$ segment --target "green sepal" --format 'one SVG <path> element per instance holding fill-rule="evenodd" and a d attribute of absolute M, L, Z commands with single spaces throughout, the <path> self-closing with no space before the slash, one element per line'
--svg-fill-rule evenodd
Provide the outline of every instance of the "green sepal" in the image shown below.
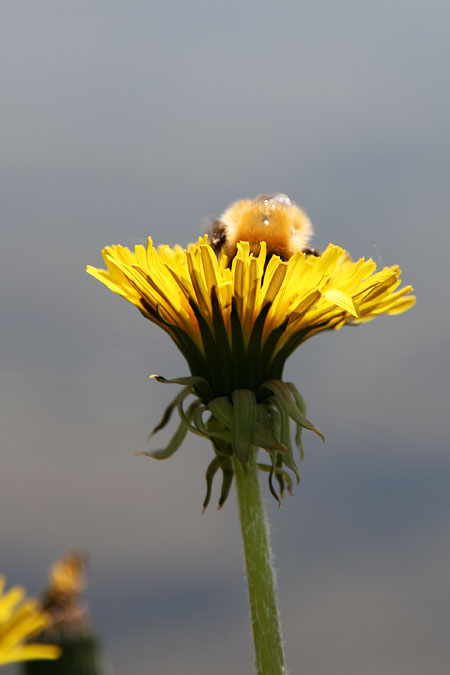
<path fill-rule="evenodd" d="M 276 458 L 272 457 L 272 466 L 269 475 L 268 484 L 269 482 L 269 488 L 270 492 L 277 502 L 279 507 L 281 506 L 281 499 L 282 495 L 279 497 L 273 485 L 273 479 L 274 471 L 275 459 Z"/>
<path fill-rule="evenodd" d="M 227 397 L 223 396 L 224 397 L 218 397 L 213 399 L 209 402 L 208 407 L 215 419 L 225 426 L 231 431 L 233 424 L 233 406 Z"/>
<path fill-rule="evenodd" d="M 256 397 L 254 391 L 243 389 L 237 389 L 232 392 L 233 410 L 233 422 L 232 429 L 234 454 L 245 467 L 248 462 L 250 450 L 253 444 L 253 440 L 256 424 Z"/>
<path fill-rule="evenodd" d="M 266 411 L 265 405 L 256 403 L 256 421 L 255 421 L 251 444 L 273 452 L 278 452 L 285 453 L 289 452 L 289 448 L 281 442 L 278 439 L 270 427 L 270 416 Z M 209 402 L 208 406 L 214 418 L 226 427 L 231 430 L 233 429 L 233 417 L 235 413 L 235 408 L 227 397 L 218 397 Z M 239 391 L 248 391 L 246 390 L 236 390 Z"/>
<path fill-rule="evenodd" d="M 223 426 L 212 414 L 205 425 L 216 452 L 223 457 L 230 458 L 233 453 L 231 439 L 231 433 L 228 428 L 225 431 L 229 432 L 230 436 L 225 441 L 214 433 L 218 431 L 222 433 L 224 432 Z M 212 430 L 213 434 L 210 433 Z"/>
<path fill-rule="evenodd" d="M 204 435 L 209 435 L 207 430 L 203 422 L 202 416 L 206 409 L 206 406 L 202 405 L 198 405 L 194 411 L 193 416 L 193 422 L 198 430 Z"/>
<path fill-rule="evenodd" d="M 295 474 L 298 485 L 300 478 L 299 471 L 294 459 L 291 445 L 290 422 L 287 412 L 279 405 L 276 412 L 280 415 L 280 436 L 281 442 L 285 444 L 289 448 L 289 452 L 281 456 L 283 463 Z"/>
<path fill-rule="evenodd" d="M 184 422 L 182 421 L 179 425 L 175 433 L 166 447 L 160 450 L 150 451 L 144 451 L 136 453 L 139 456 L 148 456 L 158 460 L 166 459 L 173 455 L 178 449 L 182 443 L 187 433 L 188 428 Z"/>
<path fill-rule="evenodd" d="M 184 413 L 182 406 L 184 399 L 192 393 L 191 387 L 187 386 L 178 394 L 166 410 L 161 421 L 157 426 L 150 436 L 157 430 L 167 424 L 172 413 L 172 410 L 168 411 L 172 406 L 183 410 L 183 417 L 180 414 L 181 422 L 166 448 L 154 451 L 144 451 L 136 454 L 139 456 L 149 456 L 158 459 L 166 459 L 175 453 L 180 446 L 184 439 L 188 430 L 190 430 L 190 422 L 194 408 L 192 407 L 199 401 L 194 401 L 189 408 L 187 413 Z M 167 420 L 164 419 L 167 415 Z"/>
<path fill-rule="evenodd" d="M 288 453 L 289 449 L 280 439 L 280 435 L 274 431 L 272 415 L 268 405 L 261 403 L 257 403 L 257 424 L 255 425 L 254 444 L 267 450 L 284 453 Z"/>
<path fill-rule="evenodd" d="M 279 405 L 275 402 L 270 409 L 270 413 L 272 421 L 272 427 L 276 436 L 282 443 L 286 443 L 289 452 L 279 456 L 284 464 L 295 474 L 298 485 L 300 478 L 297 466 L 293 457 L 290 439 L 290 429 L 288 416 L 284 414 Z"/>
<path fill-rule="evenodd" d="M 231 393 L 231 400 L 226 396 L 217 396 L 213 399 L 195 398 L 185 412 L 184 401 L 190 394 L 196 396 L 199 386 L 210 388 L 207 380 L 200 376 L 191 376 L 169 380 L 157 374 L 149 376 L 161 382 L 184 385 L 182 390 L 167 407 L 159 423 L 153 430 L 151 436 L 168 424 L 175 408 L 178 408 L 181 421 L 175 433 L 166 447 L 160 450 L 137 453 L 159 459 L 165 459 L 175 453 L 182 443 L 188 431 L 211 440 L 217 455 L 208 467 L 206 474 L 207 489 L 203 509 L 207 507 L 210 501 L 214 476 L 220 467 L 223 474 L 221 493 L 218 506 L 222 507 L 229 494 L 234 474 L 231 458 L 234 454 L 246 469 L 251 449 L 256 447 L 263 448 L 269 452 L 271 465 L 260 465 L 261 469 L 269 472 L 269 490 L 280 505 L 286 488 L 292 494 L 293 479 L 289 473 L 283 469 L 283 465 L 294 473 L 298 484 L 300 476 L 292 453 L 290 419 L 296 423 L 296 442 L 303 460 L 303 449 L 301 439 L 302 428 L 307 428 L 315 432 L 324 440 L 323 434 L 306 418 L 306 404 L 294 384 L 275 379 L 268 380 L 261 385 L 258 394 L 261 402 L 257 402 L 257 394 L 252 389 L 236 388 Z M 242 334 L 235 325 L 235 347 L 241 352 Z M 221 323 L 216 315 L 217 334 L 221 333 Z M 211 413 L 207 419 L 203 420 L 205 412 Z M 278 484 L 278 493 L 274 485 L 274 477 Z M 237 309 L 234 305 L 234 320 L 237 316 Z M 212 292 L 212 297 L 217 301 L 216 295 Z M 264 323 L 261 319 L 261 329 Z"/>
<path fill-rule="evenodd" d="M 302 462 L 304 458 L 304 452 L 303 445 L 301 437 L 303 428 L 300 424 L 296 423 L 296 432 L 295 439 L 296 445 L 299 450 L 300 456 L 300 462 Z"/>
<path fill-rule="evenodd" d="M 281 415 L 279 411 L 275 406 L 271 405 L 270 407 L 266 404 L 267 408 L 270 412 L 270 421 L 273 432 L 277 439 L 281 442 L 282 434 L 282 430 Z"/>
<path fill-rule="evenodd" d="M 232 458 L 233 452 L 231 441 L 224 442 L 222 439 L 214 438 L 212 442 L 217 453 L 221 456 L 227 458 Z"/>
<path fill-rule="evenodd" d="M 198 430 L 205 436 L 209 438 L 219 439 L 230 443 L 232 440 L 231 432 L 226 429 L 212 429 L 207 427 L 203 421 L 203 413 L 209 409 L 205 406 L 198 406 L 194 412 L 193 417 L 193 421 Z"/>
<path fill-rule="evenodd" d="M 222 456 L 216 456 L 209 465 L 206 473 L 207 491 L 203 506 L 203 513 L 210 502 L 213 480 L 219 468 L 221 469 L 223 475 L 222 479 L 221 492 L 218 504 L 218 508 L 221 509 L 229 494 L 233 479 L 234 473 L 230 459 Z"/>
<path fill-rule="evenodd" d="M 207 382 L 206 379 L 200 376 L 189 376 L 171 379 L 167 379 L 160 375 L 156 374 L 152 374 L 148 377 L 151 379 L 155 379 L 159 382 L 166 383 L 173 383 L 183 385 L 189 385 L 191 388 L 197 384 L 199 384 Z"/>
<path fill-rule="evenodd" d="M 269 464 L 258 463 L 257 465 L 260 470 L 266 473 L 269 473 L 273 471 L 273 473 L 280 475 L 286 484 L 290 495 L 293 496 L 293 484 L 291 476 L 288 472 L 276 466 L 268 465 Z"/>
<path fill-rule="evenodd" d="M 257 402 L 257 420 L 259 423 L 273 431 L 273 423 L 270 408 L 268 404 Z"/>
<path fill-rule="evenodd" d="M 183 400 L 178 401 L 178 411 L 181 419 L 185 424 L 188 430 L 197 435 L 201 437 L 205 437 L 209 438 L 209 435 L 202 432 L 195 426 L 191 422 L 197 409 L 202 406 L 201 400 L 197 399 L 191 403 L 187 411 L 184 411 L 183 405 Z"/>
<path fill-rule="evenodd" d="M 223 477 L 221 489 L 221 493 L 218 504 L 218 509 L 221 509 L 227 498 L 229 494 L 233 479 L 234 473 L 231 461 L 228 459 L 221 459 L 221 468 L 223 475 Z"/>
<path fill-rule="evenodd" d="M 278 483 L 280 492 L 280 500 L 282 500 L 284 496 L 285 488 L 285 481 L 283 476 L 281 466 L 282 468 L 282 460 L 279 454 L 273 466 L 274 470 L 275 477 Z"/>
<path fill-rule="evenodd" d="M 285 490 L 285 483 L 287 484 L 290 493 L 292 496 L 292 480 L 289 474 L 282 469 L 282 461 L 281 456 L 279 454 L 271 457 L 272 465 L 263 465 L 265 470 L 269 472 L 269 476 L 268 480 L 269 486 L 269 490 L 278 503 L 278 506 L 281 506 L 281 500 L 283 499 Z M 274 475 L 279 485 L 279 496 L 273 484 L 273 479 Z"/>
<path fill-rule="evenodd" d="M 287 386 L 291 392 L 294 397 L 297 406 L 304 415 L 306 415 L 307 409 L 306 404 L 303 398 L 295 385 L 291 382 L 286 382 Z"/>
<path fill-rule="evenodd" d="M 305 416 L 307 411 L 306 404 L 303 398 L 299 392 L 296 387 L 292 382 L 288 382 L 287 384 L 296 402 L 297 406 Z M 296 444 L 300 452 L 300 461 L 303 461 L 304 457 L 304 452 L 301 437 L 303 426 L 296 422 L 296 434 L 295 438 Z"/>
<path fill-rule="evenodd" d="M 290 452 L 289 448 L 284 443 L 279 441 L 269 428 L 256 421 L 252 438 L 252 444 L 258 447 L 263 448 L 269 451 L 285 454 Z"/>
<path fill-rule="evenodd" d="M 293 397 L 288 384 L 280 380 L 271 380 L 263 383 L 262 387 L 270 390 L 274 395 L 277 402 L 282 409 L 285 410 L 286 414 L 303 427 L 313 431 L 325 442 L 325 437 L 319 429 L 307 419 Z"/>
<path fill-rule="evenodd" d="M 203 504 L 203 512 L 205 511 L 210 502 L 213 480 L 216 473 L 220 467 L 220 459 L 216 456 L 211 462 L 208 467 L 205 475 L 206 479 L 207 487 L 206 495 Z"/>
<path fill-rule="evenodd" d="M 179 400 L 185 398 L 186 392 L 190 392 L 192 389 L 191 385 L 183 389 L 171 402 L 167 407 L 160 421 L 154 428 L 151 432 L 148 437 L 149 439 L 155 434 L 166 426 L 170 420 L 174 409 L 177 407 Z"/>

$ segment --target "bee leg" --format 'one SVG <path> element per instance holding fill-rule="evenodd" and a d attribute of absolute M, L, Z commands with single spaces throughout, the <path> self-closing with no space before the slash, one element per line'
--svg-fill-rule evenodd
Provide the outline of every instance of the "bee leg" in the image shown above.
<path fill-rule="evenodd" d="M 226 231 L 225 224 L 221 221 L 217 219 L 212 222 L 209 227 L 208 232 L 209 242 L 215 253 L 218 255 L 221 251 L 226 242 Z"/>
<path fill-rule="evenodd" d="M 322 253 L 319 249 L 311 248 L 305 248 L 301 251 L 304 253 L 309 256 L 321 257 Z"/>

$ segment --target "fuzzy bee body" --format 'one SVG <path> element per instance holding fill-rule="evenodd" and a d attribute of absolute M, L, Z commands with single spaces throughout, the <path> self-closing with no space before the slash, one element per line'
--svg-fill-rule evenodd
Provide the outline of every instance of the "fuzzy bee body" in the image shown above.
<path fill-rule="evenodd" d="M 307 245 L 313 233 L 311 222 L 306 214 L 284 194 L 278 193 L 273 195 L 262 194 L 252 199 L 239 200 L 226 209 L 219 219 L 213 221 L 210 226 L 209 233 L 209 242 L 216 253 L 224 252 L 228 259 L 230 264 L 236 254 L 237 244 L 241 241 L 248 241 L 250 245 L 250 251 L 255 255 L 259 254 L 261 241 L 265 241 L 267 246 L 267 260 L 273 255 L 277 255 L 284 261 L 288 260 L 298 249 L 308 255 L 320 255 L 320 251 L 308 247 Z"/>

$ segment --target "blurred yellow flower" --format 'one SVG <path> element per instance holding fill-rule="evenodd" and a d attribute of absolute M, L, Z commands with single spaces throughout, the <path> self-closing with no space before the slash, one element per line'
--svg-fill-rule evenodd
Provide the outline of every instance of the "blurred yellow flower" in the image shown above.
<path fill-rule="evenodd" d="M 42 659 L 57 659 L 62 651 L 56 646 L 44 644 L 36 644 L 27 642 L 30 638 L 43 630 L 49 624 L 49 617 L 39 606 L 36 600 L 27 598 L 24 588 L 15 586 L 4 594 L 5 578 L 0 575 L 0 666 L 11 662 Z"/>

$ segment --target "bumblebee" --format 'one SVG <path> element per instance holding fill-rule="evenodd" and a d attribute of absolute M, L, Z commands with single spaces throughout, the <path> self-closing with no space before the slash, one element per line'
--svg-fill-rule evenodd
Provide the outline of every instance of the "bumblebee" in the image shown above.
<path fill-rule="evenodd" d="M 262 194 L 252 199 L 247 199 L 236 201 L 224 211 L 220 218 L 212 222 L 209 229 L 209 243 L 217 254 L 223 252 L 227 256 L 229 266 L 236 253 L 239 241 L 248 241 L 250 245 L 250 251 L 255 257 L 259 254 L 261 241 L 265 241 L 267 246 L 267 260 L 273 255 L 279 256 L 283 261 L 287 261 L 298 249 L 308 255 L 320 255 L 320 251 L 307 247 L 308 243 L 313 233 L 312 225 L 307 215 L 284 194 L 278 193 L 273 195 Z"/>

